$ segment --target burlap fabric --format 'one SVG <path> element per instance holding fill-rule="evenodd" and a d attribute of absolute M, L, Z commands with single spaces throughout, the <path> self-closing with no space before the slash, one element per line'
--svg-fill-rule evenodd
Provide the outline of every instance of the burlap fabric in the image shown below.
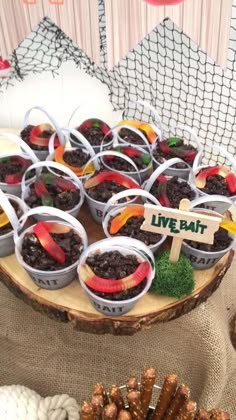
<path fill-rule="evenodd" d="M 161 383 L 167 372 L 176 372 L 180 380 L 189 384 L 193 398 L 206 407 L 218 407 L 231 412 L 232 419 L 236 419 L 236 353 L 230 341 L 228 323 L 235 310 L 236 282 L 235 276 L 236 262 L 235 260 L 220 287 L 208 301 L 189 314 L 171 322 L 153 327 L 149 330 L 137 334 L 132 337 L 99 336 L 75 332 L 70 325 L 59 323 L 40 314 L 16 298 L 1 283 L 0 288 L 0 385 L 19 384 L 29 387 L 43 396 L 64 393 L 68 393 L 80 402 L 90 396 L 92 385 L 99 380 L 108 386 L 113 383 L 122 384 L 129 374 L 139 374 L 145 366 L 154 366 L 158 372 L 158 382 Z"/>

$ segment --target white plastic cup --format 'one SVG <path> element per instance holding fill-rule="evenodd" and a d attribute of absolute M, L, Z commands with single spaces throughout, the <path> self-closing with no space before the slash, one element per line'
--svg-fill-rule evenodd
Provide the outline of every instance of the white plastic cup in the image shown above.
<path fill-rule="evenodd" d="M 217 196 L 215 195 L 217 194 L 211 195 L 206 193 L 200 189 L 196 187 L 197 190 L 200 197 L 201 196 L 207 198 L 207 197 L 211 199 L 211 204 L 212 209 L 221 214 L 228 210 L 228 209 L 231 205 L 236 203 L 236 194 L 232 196 L 227 197 L 220 195 L 223 199 L 223 201 L 222 201 L 218 199 L 217 201 L 213 201 L 213 197 Z M 219 146 L 215 144 L 214 144 L 209 148 L 218 150 L 222 156 L 224 156 L 231 164 L 233 173 L 234 172 L 236 172 L 236 161 L 226 150 Z M 196 163 L 195 161 L 193 167 L 193 172 L 189 173 L 189 182 L 194 183 L 196 186 L 196 177 L 198 173 L 207 168 L 211 165 L 207 165 L 199 166 L 199 162 L 197 159 Z M 206 199 L 205 203 L 209 203 Z"/>
<path fill-rule="evenodd" d="M 109 209 L 113 202 L 125 197 L 133 196 L 138 197 L 138 196 L 148 198 L 149 201 L 158 206 L 160 206 L 159 201 L 151 194 L 146 191 L 142 190 L 134 189 L 129 190 L 120 192 L 111 197 L 108 201 L 104 210 L 104 215 L 102 224 L 105 235 L 109 238 L 115 236 L 110 234 L 108 228 L 110 220 L 117 216 L 125 209 L 133 205 L 133 204 L 127 204 L 122 207 L 116 208 L 112 208 L 106 213 L 107 209 Z M 152 251 L 153 255 L 163 243 L 167 237 L 166 235 L 161 235 L 161 239 L 155 244 L 147 247 Z M 143 207 L 143 204 L 135 204 L 137 206 Z M 121 237 L 118 234 L 117 237 Z"/>
<path fill-rule="evenodd" d="M 215 196 L 218 194 L 211 195 L 206 193 L 199 188 L 196 187 L 197 192 L 198 190 L 198 195 L 204 198 L 210 198 L 211 200 L 211 205 L 209 201 L 208 207 L 209 206 L 210 206 L 217 212 L 221 214 L 222 214 L 226 211 L 227 211 L 230 206 L 236 203 L 236 195 L 231 196 L 227 197 L 221 195 L 224 201 L 220 202 L 219 200 L 215 201 L 213 201 Z M 196 180 L 195 176 L 201 171 L 209 167 L 207 166 L 201 166 L 195 171 L 194 182 L 196 182 Z M 189 176 L 189 183 L 193 180 L 192 176 Z"/>
<path fill-rule="evenodd" d="M 210 268 L 216 264 L 223 256 L 235 246 L 236 242 L 235 238 L 232 234 L 228 233 L 228 234 L 232 239 L 232 241 L 228 247 L 220 251 L 215 252 L 207 251 L 200 250 L 192 247 L 183 240 L 181 251 L 190 261 L 192 265 L 195 270 L 205 270 Z M 208 209 L 198 208 L 194 208 L 195 212 L 210 214 Z M 220 216 L 220 214 L 214 211 L 209 211 L 214 216 Z M 193 209 L 193 202 L 191 202 L 191 208 Z"/>
<path fill-rule="evenodd" d="M 16 145 L 20 146 L 24 153 L 17 152 L 15 153 L 9 153 L 5 152 L 0 154 L 0 158 L 5 158 L 13 156 L 19 156 L 26 159 L 29 159 L 34 163 L 38 162 L 39 160 L 32 150 L 21 138 L 14 134 L 2 132 L 1 131 L 0 136 L 6 138 L 11 142 L 15 143 Z M 21 197 L 21 182 L 20 182 L 16 184 L 9 184 L 2 182 L 0 182 L 0 188 L 3 192 Z M 32 179 L 26 181 L 26 183 L 28 183 L 32 181 Z"/>
<path fill-rule="evenodd" d="M 15 249 L 14 241 L 13 236 L 14 238 L 14 228 L 18 228 L 18 219 L 15 211 L 10 201 L 17 203 L 21 210 L 23 214 L 27 212 L 27 207 L 23 201 L 18 197 L 10 194 L 6 194 L 0 189 L 0 205 L 8 217 L 10 222 L 13 227 L 11 231 L 3 235 L 0 235 L 0 258 L 5 257 L 14 253 L 14 247 Z"/>
<path fill-rule="evenodd" d="M 139 178 L 141 179 L 141 183 L 145 181 L 149 177 L 153 171 L 152 152 L 148 141 L 144 135 L 141 131 L 133 127 L 126 124 L 122 124 L 114 127 L 111 130 L 107 135 L 111 133 L 113 137 L 112 146 L 114 148 L 119 146 L 121 147 L 130 146 L 140 152 L 149 155 L 150 159 L 149 163 L 145 168 L 138 170 L 139 176 L 137 175 L 137 171 L 122 171 L 113 168 L 108 165 L 110 164 L 103 161 L 104 166 L 110 170 L 119 172 L 130 176 L 139 182 Z M 143 141 L 145 146 L 134 145 L 129 142 L 124 141 L 118 134 L 117 130 L 123 128 L 127 128 L 131 131 L 137 134 Z M 104 149 L 108 150 L 107 144 L 104 144 L 104 141 L 101 146 L 101 150 Z M 106 136 L 105 135 L 104 139 L 105 140 Z M 133 162 L 132 158 L 131 159 Z"/>
<path fill-rule="evenodd" d="M 88 104 L 82 104 L 78 106 L 77 106 L 72 113 L 69 119 L 68 124 L 68 128 L 70 125 L 72 120 L 79 109 L 83 106 L 91 106 Z M 96 145 L 92 146 L 89 142 L 90 145 L 93 149 L 96 154 L 100 152 L 101 150 L 101 145 Z M 85 121 L 93 119 L 95 120 L 102 121 L 100 118 L 92 117 L 89 118 L 83 121 L 80 125 L 82 125 Z M 82 135 L 75 127 L 73 130 Z M 112 143 L 112 139 L 111 142 L 107 143 L 107 146 L 110 146 Z M 108 127 L 110 126 L 108 124 L 104 122 Z M 73 133 L 72 133 L 72 134 L 76 135 Z M 79 129 L 79 126 L 78 127 Z"/>
<path fill-rule="evenodd" d="M 203 194 L 205 195 L 201 195 L 197 198 L 191 201 L 191 208 L 197 207 L 201 204 L 203 208 L 213 211 L 214 211 L 221 215 L 225 213 L 234 203 L 233 202 L 230 198 L 220 195 L 211 195 Z"/>
<path fill-rule="evenodd" d="M 89 210 L 95 222 L 99 224 L 102 224 L 103 214 L 106 204 L 106 203 L 95 200 L 89 195 L 85 188 L 84 189 L 84 193 L 87 204 L 89 208 Z M 94 157 L 89 160 L 86 165 L 88 165 L 95 160 L 97 160 L 97 165 L 98 163 L 98 158 L 104 156 L 108 156 L 112 155 L 120 157 L 127 161 L 135 167 L 136 167 L 137 172 L 138 170 L 136 166 L 132 160 L 126 156 L 125 156 L 118 152 L 110 151 L 104 151 L 99 153 Z M 126 175 L 126 178 L 133 181 L 131 177 Z M 130 202 L 135 202 L 137 198 L 135 198 Z M 137 182 L 137 187 L 138 189 L 139 185 Z M 117 206 L 121 206 L 121 204 L 117 204 Z M 95 176 L 93 175 L 88 178 Z M 116 172 L 118 171 L 113 171 Z"/>
<path fill-rule="evenodd" d="M 32 110 L 37 110 L 41 111 L 44 115 L 46 115 L 52 124 L 55 128 L 56 132 L 56 134 L 58 137 L 61 144 L 65 143 L 63 132 L 59 124 L 48 112 L 47 110 L 42 107 L 37 105 L 35 106 L 30 108 L 26 113 L 24 119 L 23 125 L 23 129 L 27 127 L 29 124 L 29 117 Z M 36 155 L 40 161 L 45 161 L 48 155 L 48 150 L 46 147 L 45 150 L 39 150 L 33 149 Z"/>
<path fill-rule="evenodd" d="M 137 101 L 129 101 L 126 108 L 123 110 L 120 118 L 118 121 L 122 120 L 126 120 L 130 118 L 129 117 L 128 114 L 126 117 L 125 113 L 127 112 L 127 108 L 129 108 L 129 105 L 133 104 L 134 105 L 141 105 L 145 110 L 145 108 L 149 110 L 149 111 L 153 116 L 154 125 L 147 122 L 153 129 L 156 132 L 157 136 L 156 141 L 152 144 L 155 144 L 157 140 L 161 141 L 163 137 L 163 131 L 161 118 L 159 114 L 155 108 L 147 102 L 145 101 L 139 100 Z M 119 135 L 120 140 L 124 142 L 124 141 Z M 131 119 L 136 120 L 136 117 Z M 145 122 L 147 121 L 142 121 Z"/>
<path fill-rule="evenodd" d="M 187 126 L 183 125 L 180 125 L 176 127 L 173 127 L 173 130 L 180 129 L 187 132 L 191 135 L 191 139 L 196 145 L 198 152 L 194 160 L 194 161 L 198 161 L 201 159 L 203 152 L 203 147 L 199 140 L 197 135 L 194 130 Z M 186 165 L 186 167 L 182 169 L 174 168 L 169 168 L 164 171 L 164 174 L 168 176 L 177 176 L 185 180 L 188 180 L 190 170 L 190 166 L 184 161 L 182 160 L 180 161 Z M 153 162 L 154 168 L 157 168 L 161 166 L 161 163 L 153 156 Z M 153 153 L 156 148 L 158 143 L 154 143 L 152 147 Z"/>
<path fill-rule="evenodd" d="M 130 311 L 139 299 L 146 294 L 150 287 L 155 274 L 154 256 L 147 246 L 140 241 L 126 237 L 117 237 L 115 238 L 109 238 L 96 242 L 88 247 L 81 255 L 78 266 L 78 274 L 81 286 L 85 291 L 91 303 L 98 312 L 110 317 L 120 316 L 125 314 Z M 109 300 L 99 297 L 89 289 L 80 277 L 80 268 L 85 263 L 88 256 L 97 252 L 109 252 L 112 251 L 118 251 L 125 255 L 135 255 L 140 262 L 149 261 L 151 269 L 147 278 L 146 286 L 140 294 L 130 299 L 118 301 Z"/>
<path fill-rule="evenodd" d="M 19 237 L 16 231 L 14 236 L 15 246 L 15 252 L 18 263 L 22 266 L 32 279 L 36 286 L 44 289 L 53 290 L 61 289 L 71 283 L 76 276 L 76 273 L 79 259 L 73 264 L 63 269 L 52 271 L 48 271 L 38 270 L 26 264 L 21 255 L 22 242 L 25 234 L 33 231 L 34 225 L 27 228 Z M 81 239 L 83 244 L 83 249 L 85 250 L 88 244 L 87 234 L 81 223 L 72 216 L 58 209 L 45 206 L 41 206 L 31 210 L 24 215 L 19 221 L 19 225 L 22 229 L 28 217 L 37 215 L 37 213 L 47 215 L 56 216 L 52 221 L 68 226 L 76 232 Z M 59 217 L 62 221 L 58 221 Z"/>
<path fill-rule="evenodd" d="M 166 169 L 168 169 L 173 165 L 177 163 L 182 162 L 182 160 L 178 158 L 174 158 L 168 160 L 158 167 L 152 174 L 148 180 L 143 183 L 143 187 L 146 191 L 150 192 L 151 189 L 153 185 L 158 177 L 159 176 L 164 173 L 166 174 Z M 189 182 L 183 179 L 178 177 L 178 181 L 181 183 L 183 182 L 187 182 L 190 186 L 195 195 L 195 198 L 199 197 L 198 196 L 198 192 L 194 184 L 194 179 L 192 184 Z M 169 180 L 173 177 L 167 176 L 168 181 Z M 189 168 L 189 172 L 192 173 L 192 168 Z"/>
<path fill-rule="evenodd" d="M 78 146 L 76 147 L 71 147 L 67 149 L 64 150 L 67 151 L 73 152 L 73 150 L 77 150 L 79 148 L 86 153 L 90 158 L 90 159 L 95 157 L 95 153 L 94 150 L 90 144 L 84 136 L 76 130 L 71 128 L 65 128 L 64 127 L 63 132 L 67 138 L 69 136 L 72 134 L 76 137 L 76 141 L 71 139 L 70 138 L 70 143 L 75 144 Z M 54 145 L 55 138 L 55 134 L 53 134 L 50 139 L 49 142 L 49 153 L 46 160 L 49 161 L 54 161 L 55 156 Z M 80 180 L 87 179 L 89 175 L 85 175 L 79 176 L 76 175 Z M 53 170 L 49 170 L 56 175 L 57 175 Z"/>
<path fill-rule="evenodd" d="M 30 186 L 35 183 L 35 179 L 26 185 L 25 178 L 27 171 L 31 171 L 31 170 L 45 167 L 51 169 L 49 168 L 53 168 L 64 172 L 77 188 L 80 192 L 80 199 L 77 205 L 73 208 L 65 212 L 76 218 L 78 215 L 81 207 L 84 201 L 84 193 L 83 186 L 81 182 L 77 176 L 68 168 L 58 163 L 49 161 L 44 162 L 38 162 L 30 166 L 25 173 L 22 179 L 22 199 L 25 203 L 26 198 L 30 195 Z M 49 215 L 40 214 L 36 213 L 34 217 L 36 220 L 47 221 L 51 218 L 47 216 Z M 53 215 L 53 220 L 56 217 Z M 26 207 L 30 210 L 29 206 Z M 59 177 L 56 173 L 55 175 Z"/>

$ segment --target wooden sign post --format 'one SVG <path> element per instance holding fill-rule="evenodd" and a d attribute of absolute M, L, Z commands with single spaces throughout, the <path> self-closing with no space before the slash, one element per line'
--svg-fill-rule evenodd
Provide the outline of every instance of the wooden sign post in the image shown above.
<path fill-rule="evenodd" d="M 213 244 L 214 240 L 214 234 L 219 228 L 219 226 L 222 221 L 222 217 L 212 216 L 206 215 L 202 213 L 193 212 L 188 211 L 190 207 L 190 201 L 186 199 L 181 200 L 179 210 L 157 206 L 149 204 L 144 205 L 145 208 L 144 215 L 145 220 L 140 228 L 143 230 L 163 234 L 174 237 L 170 253 L 170 261 L 177 262 L 179 258 L 182 243 L 183 239 L 192 240 L 199 242 L 210 244 Z"/>

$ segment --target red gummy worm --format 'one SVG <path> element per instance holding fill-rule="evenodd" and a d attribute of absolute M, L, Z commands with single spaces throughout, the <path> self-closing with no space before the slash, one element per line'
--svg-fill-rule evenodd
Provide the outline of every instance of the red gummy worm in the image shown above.
<path fill-rule="evenodd" d="M 101 172 L 97 175 L 89 179 L 85 182 L 84 187 L 87 189 L 91 188 L 105 181 L 116 181 L 117 183 L 122 185 L 128 188 L 141 188 L 138 184 L 133 181 L 125 176 L 117 172 L 111 171 L 104 171 L 102 172 Z"/>
<path fill-rule="evenodd" d="M 124 278 L 116 280 L 111 279 L 107 279 L 96 276 L 90 267 L 86 264 L 80 267 L 80 275 L 85 284 L 95 290 L 100 292 L 107 293 L 111 293 L 120 292 L 125 290 L 136 286 L 142 282 L 147 276 L 150 270 L 150 264 L 146 261 L 141 263 L 140 263 L 138 267 L 135 272 L 128 276 Z"/>
<path fill-rule="evenodd" d="M 236 175 L 233 173 L 229 173 L 225 178 L 225 179 L 227 183 L 228 188 L 231 193 L 235 193 L 236 191 Z"/>
<path fill-rule="evenodd" d="M 53 200 L 53 199 L 50 195 L 49 191 L 48 191 L 44 182 L 43 179 L 39 178 L 35 181 L 34 185 L 34 189 L 36 196 L 40 198 L 42 202 L 43 205 L 52 206 L 54 205 Z"/>
<path fill-rule="evenodd" d="M 173 138 L 159 142 L 159 145 L 160 151 L 166 155 L 172 156 L 176 156 L 180 158 L 183 158 L 190 161 L 193 161 L 197 154 L 197 151 L 195 150 L 185 150 L 183 147 L 179 146 L 178 148 L 178 144 L 177 140 L 178 140 L 176 137 L 176 144 L 173 144 L 173 146 L 171 146 L 171 142 L 173 142 Z"/>
<path fill-rule="evenodd" d="M 46 125 L 44 124 L 40 124 L 42 125 L 34 126 L 31 130 L 30 134 L 30 138 L 29 138 L 31 143 L 42 147 L 47 147 L 49 143 L 49 138 L 47 137 L 40 137 L 40 136 L 46 129 Z M 54 141 L 54 146 L 57 147 L 60 145 L 60 142 L 57 136 Z"/>
<path fill-rule="evenodd" d="M 63 250 L 53 239 L 46 227 L 44 222 L 39 222 L 33 227 L 33 231 L 38 239 L 41 245 L 50 256 L 57 261 L 61 263 L 64 263 L 66 258 L 65 254 Z"/>
<path fill-rule="evenodd" d="M 170 201 L 168 197 L 167 196 L 167 192 L 166 194 L 167 188 L 167 179 L 164 175 L 160 175 L 157 179 L 158 183 L 159 181 L 158 188 L 158 198 L 162 206 L 169 207 L 171 207 Z"/>
<path fill-rule="evenodd" d="M 13 156 L 9 158 L 10 160 L 10 162 L 15 162 L 20 164 L 21 165 L 21 169 L 19 172 L 12 174 L 7 175 L 5 178 L 5 182 L 8 184 L 17 184 L 21 181 L 23 174 L 26 170 L 31 164 L 31 161 L 22 157 L 23 156 Z"/>
<path fill-rule="evenodd" d="M 62 177 L 55 177 L 55 182 L 54 180 L 56 186 L 64 191 L 68 191 L 75 190 L 77 189 L 76 185 L 72 182 Z"/>

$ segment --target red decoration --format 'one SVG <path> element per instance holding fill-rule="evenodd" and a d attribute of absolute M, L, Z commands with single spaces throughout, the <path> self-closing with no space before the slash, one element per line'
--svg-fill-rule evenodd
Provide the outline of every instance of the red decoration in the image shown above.
<path fill-rule="evenodd" d="M 8 60 L 3 60 L 1 56 L 0 57 L 0 70 L 5 70 L 9 68 L 10 68 L 10 64 Z"/>

